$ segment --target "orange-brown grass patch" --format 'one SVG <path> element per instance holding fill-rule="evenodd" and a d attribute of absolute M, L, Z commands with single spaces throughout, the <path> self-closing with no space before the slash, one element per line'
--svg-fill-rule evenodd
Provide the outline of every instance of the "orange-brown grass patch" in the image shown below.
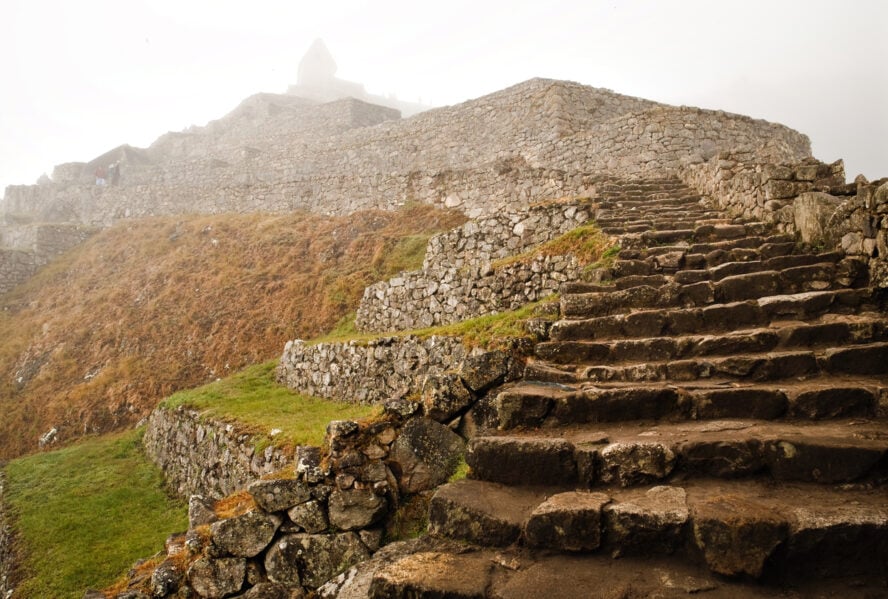
<path fill-rule="evenodd" d="M 236 517 L 244 514 L 256 508 L 256 504 L 252 496 L 246 490 L 242 490 L 218 500 L 214 505 L 214 512 L 219 518 L 224 519 Z"/>
<path fill-rule="evenodd" d="M 279 355 L 287 339 L 316 337 L 357 307 L 365 286 L 421 264 L 426 240 L 431 234 L 457 226 L 466 220 L 462 215 L 416 204 L 395 212 L 372 211 L 337 217 L 306 214 L 169 217 L 122 222 L 102 232 L 47 267 L 23 285 L 0 299 L 0 460 L 35 450 L 39 436 L 55 426 L 64 442 L 85 434 L 125 428 L 144 418 L 161 399 Z"/>

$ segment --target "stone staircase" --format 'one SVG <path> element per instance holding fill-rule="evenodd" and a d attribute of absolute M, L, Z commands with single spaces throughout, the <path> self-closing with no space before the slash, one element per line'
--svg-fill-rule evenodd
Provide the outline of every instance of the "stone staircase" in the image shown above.
<path fill-rule="evenodd" d="M 430 504 L 430 534 L 466 545 L 411 555 L 375 575 L 373 597 L 682 597 L 692 593 L 710 597 L 888 597 L 888 425 L 888 319 L 882 294 L 867 286 L 865 266 L 836 252 L 800 251 L 792 237 L 773 233 L 762 223 L 734 221 L 702 205 L 698 196 L 677 181 L 663 180 L 603 188 L 597 218 L 604 231 L 620 237 L 622 249 L 605 282 L 566 285 L 561 294 L 561 319 L 550 326 L 548 341 L 538 344 L 522 381 L 495 390 L 488 407 L 498 428 L 473 438 L 468 449 L 469 478 L 440 488 Z"/>

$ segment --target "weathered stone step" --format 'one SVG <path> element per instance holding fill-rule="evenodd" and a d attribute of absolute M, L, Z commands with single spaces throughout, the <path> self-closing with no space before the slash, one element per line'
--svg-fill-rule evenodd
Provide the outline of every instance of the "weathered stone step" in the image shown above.
<path fill-rule="evenodd" d="M 650 337 L 731 331 L 749 327 L 762 327 L 778 320 L 788 320 L 785 315 L 768 309 L 770 307 L 785 309 L 792 299 L 796 299 L 800 312 L 797 318 L 807 320 L 858 322 L 856 321 L 878 321 L 888 318 L 880 312 L 878 299 L 873 297 L 872 289 L 842 290 L 816 292 L 824 301 L 805 311 L 806 302 L 794 295 L 780 296 L 705 306 L 700 308 L 666 308 L 647 310 L 583 319 L 567 319 L 554 322 L 549 329 L 549 339 L 556 341 Z M 650 284 L 652 277 L 643 277 L 644 284 Z M 783 299 L 779 304 L 774 297 Z M 826 312 L 834 312 L 825 318 Z"/>
<path fill-rule="evenodd" d="M 807 378 L 846 374 L 878 374 L 886 368 L 879 361 L 886 358 L 885 347 L 878 345 L 863 345 L 854 347 L 830 350 L 819 352 L 804 350 L 682 360 L 614 365 L 557 365 L 539 361 L 528 363 L 525 369 L 524 380 L 563 384 L 604 383 L 645 383 L 661 381 L 682 382 L 741 379 L 756 383 L 797 378 Z"/>
<path fill-rule="evenodd" d="M 576 554 L 529 552 L 522 548 L 490 549 L 461 544 L 459 549 L 428 550 L 404 556 L 373 574 L 369 597 L 373 599 L 574 599 L 658 598 L 663 599 L 687 599 L 698 595 L 707 599 L 784 599 L 881 598 L 886 584 L 885 579 L 862 568 L 872 560 L 860 562 L 852 569 L 844 573 L 825 570 L 819 574 L 830 577 L 774 583 L 770 586 L 741 580 L 729 580 L 711 573 L 707 567 L 691 563 L 679 556 L 627 556 L 615 559 L 601 551 L 589 554 Z M 814 548 L 820 552 L 823 548 L 818 543 Z M 827 564 L 829 559 L 818 559 Z"/>
<path fill-rule="evenodd" d="M 837 321 L 812 323 L 776 322 L 765 328 L 745 328 L 738 322 L 732 331 L 717 335 L 688 335 L 624 338 L 593 340 L 558 340 L 536 344 L 535 353 L 538 358 L 556 364 L 593 363 L 599 365 L 617 364 L 625 362 L 656 362 L 682 360 L 706 356 L 756 354 L 800 348 L 809 349 L 876 342 L 888 340 L 888 320 L 879 316 L 850 318 Z M 644 320 L 631 314 L 622 321 L 629 322 L 628 328 L 632 331 L 633 324 L 640 323 L 637 332 L 643 333 Z M 657 316 L 663 316 L 654 312 L 648 326 L 655 327 L 659 324 Z M 754 318 L 755 312 L 745 313 L 739 311 L 743 315 Z M 728 315 L 737 311 L 724 309 L 723 314 Z"/>
<path fill-rule="evenodd" d="M 814 422 L 776 422 L 757 420 L 714 420 L 703 422 L 634 422 L 565 427 L 505 435 L 475 437 L 470 441 L 466 458 L 472 478 L 507 485 L 573 487 L 619 486 L 625 487 L 696 478 L 719 478 L 760 477 L 774 481 L 799 481 L 828 485 L 860 482 L 868 486 L 883 484 L 888 474 L 888 433 L 883 420 L 838 420 Z M 717 391 L 709 391 L 708 395 L 718 401 L 722 400 Z"/>
<path fill-rule="evenodd" d="M 780 235 L 762 236 L 758 235 L 718 242 L 696 243 L 685 243 L 680 245 L 647 247 L 633 247 L 625 246 L 617 256 L 622 259 L 644 259 L 648 257 L 676 251 L 680 251 L 690 254 L 700 254 L 704 256 L 713 252 L 729 252 L 733 250 L 755 250 L 759 248 L 778 248 L 782 251 L 788 248 L 795 249 L 795 241 L 790 235 Z M 760 252 L 756 252 L 752 255 L 758 256 Z M 769 257 L 765 253 L 761 253 L 762 256 Z M 629 242 L 633 241 L 630 237 Z"/>
<path fill-rule="evenodd" d="M 796 294 L 813 291 L 835 290 L 847 286 L 843 283 L 856 283 L 856 279 L 847 279 L 838 276 L 840 271 L 837 265 L 832 263 L 820 263 L 790 268 L 779 271 L 771 270 L 728 276 L 718 281 L 704 281 L 683 285 L 674 281 L 657 287 L 642 285 L 620 290 L 615 286 L 606 291 L 602 290 L 588 293 L 562 294 L 560 304 L 562 317 L 570 319 L 599 317 L 629 312 L 630 310 L 679 307 L 701 307 L 718 303 L 728 303 L 774 296 Z"/>
<path fill-rule="evenodd" d="M 574 555 L 586 564 L 595 557 L 590 552 L 627 559 L 671 555 L 688 565 L 700 564 L 719 575 L 787 583 L 808 579 L 832 581 L 868 575 L 884 581 L 884 561 L 888 556 L 888 508 L 880 491 L 840 489 L 797 483 L 775 485 L 705 480 L 635 489 L 610 488 L 595 492 L 559 489 L 508 488 L 489 482 L 466 480 L 441 487 L 432 500 L 429 528 L 433 535 L 496 548 L 520 542 L 531 549 Z M 528 505 L 523 511 L 515 511 L 506 522 L 495 506 L 477 502 L 484 496 Z"/>
<path fill-rule="evenodd" d="M 888 415 L 888 383 L 883 375 L 859 372 L 818 377 L 813 372 L 807 380 L 787 379 L 778 386 L 764 384 L 760 381 L 740 382 L 725 378 L 662 382 L 612 381 L 581 384 L 537 383 L 530 381 L 504 388 L 493 399 L 497 427 L 503 431 L 519 427 L 562 426 L 599 422 L 623 422 L 635 420 L 681 421 L 747 417 L 770 420 L 785 418 L 814 420 L 856 417 L 874 417 Z M 872 368 L 885 372 L 888 367 L 875 361 L 884 357 L 888 347 L 882 346 L 881 354 L 860 356 L 854 348 L 834 350 L 835 354 L 852 362 L 851 368 L 858 368 L 870 359 Z M 802 352 L 794 358 L 801 361 Z"/>
<path fill-rule="evenodd" d="M 778 271 L 829 263 L 837 265 L 837 276 L 852 282 L 866 279 L 865 269 L 860 261 L 853 259 L 844 259 L 844 255 L 840 253 L 778 255 L 766 258 L 762 258 L 761 247 L 754 250 L 745 249 L 727 252 L 712 252 L 708 254 L 691 254 L 681 249 L 660 254 L 651 255 L 641 259 L 617 259 L 611 267 L 611 273 L 615 280 L 628 276 L 646 276 L 662 273 L 672 274 L 676 283 L 683 284 L 691 284 L 707 280 L 718 281 L 729 276 L 773 270 Z"/>

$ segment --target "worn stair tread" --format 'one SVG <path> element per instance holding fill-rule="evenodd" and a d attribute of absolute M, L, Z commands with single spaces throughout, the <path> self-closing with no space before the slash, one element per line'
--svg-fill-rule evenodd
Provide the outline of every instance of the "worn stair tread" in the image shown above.
<path fill-rule="evenodd" d="M 494 403 L 500 428 L 505 430 L 520 427 L 536 427 L 545 423 L 565 425 L 589 422 L 622 422 L 637 419 L 652 419 L 674 421 L 751 417 L 761 419 L 818 420 L 855 417 L 875 417 L 885 412 L 888 395 L 888 377 L 881 375 L 833 375 L 781 380 L 778 384 L 754 381 L 719 378 L 683 382 L 641 381 L 574 382 L 559 385 L 557 393 L 536 393 L 533 386 L 525 384 L 513 387 L 495 396 Z"/>
<path fill-rule="evenodd" d="M 560 307 L 563 319 L 573 320 L 630 313 L 634 311 L 667 308 L 700 308 L 713 305 L 728 304 L 749 300 L 757 302 L 771 317 L 780 316 L 802 318 L 834 309 L 841 310 L 852 310 L 861 304 L 884 303 L 884 293 L 867 287 L 857 288 L 833 287 L 833 283 L 826 289 L 793 289 L 777 271 L 765 271 L 754 274 L 728 277 L 716 283 L 707 281 L 686 285 L 672 283 L 658 287 L 644 285 L 627 289 L 618 289 L 614 286 L 601 288 L 587 293 L 569 293 L 561 296 Z"/>
<path fill-rule="evenodd" d="M 613 335 L 600 339 L 561 339 L 537 344 L 535 351 L 537 357 L 552 363 L 569 364 L 591 363 L 604 364 L 677 360 L 709 356 L 775 352 L 802 347 L 808 349 L 878 342 L 888 340 L 888 321 L 880 316 L 873 315 L 818 322 L 774 321 L 765 327 L 750 327 L 717 334 L 685 334 L 629 338 Z M 649 323 L 654 334 L 660 321 Z M 629 318 L 628 328 L 641 319 Z"/>
<path fill-rule="evenodd" d="M 554 383 L 568 385 L 623 383 L 633 385 L 655 382 L 668 382 L 676 385 L 707 380 L 736 382 L 743 379 L 748 384 L 760 384 L 767 382 L 801 380 L 811 381 L 829 376 L 836 377 L 860 375 L 885 375 L 888 368 L 888 350 L 883 343 L 877 343 L 816 351 L 808 350 L 740 354 L 729 356 L 714 356 L 675 360 L 606 364 L 556 364 L 543 361 L 531 361 L 525 367 L 525 379 L 543 383 Z"/>
<path fill-rule="evenodd" d="M 849 419 L 824 422 L 776 422 L 757 420 L 722 419 L 702 422 L 656 422 L 600 423 L 555 427 L 475 437 L 470 443 L 467 458 L 472 478 L 506 485 L 531 486 L 548 485 L 562 487 L 634 486 L 700 478 L 721 478 L 762 477 L 779 481 L 799 481 L 829 485 L 866 481 L 882 483 L 888 473 L 888 432 L 883 421 L 868 419 Z"/>
<path fill-rule="evenodd" d="M 647 557 L 631 556 L 614 559 L 606 554 L 548 554 L 520 548 L 497 550 L 466 545 L 459 551 L 427 551 L 403 557 L 374 574 L 370 597 L 374 599 L 410 598 L 497 599 L 601 599 L 655 597 L 666 599 L 677 599 L 700 595 L 708 599 L 758 599 L 782 597 L 789 599 L 803 597 L 811 599 L 870 597 L 884 597 L 884 579 L 855 576 L 812 582 L 803 580 L 784 585 L 766 586 L 752 582 L 726 579 L 711 573 L 705 566 L 692 564 L 678 557 L 662 556 Z"/>

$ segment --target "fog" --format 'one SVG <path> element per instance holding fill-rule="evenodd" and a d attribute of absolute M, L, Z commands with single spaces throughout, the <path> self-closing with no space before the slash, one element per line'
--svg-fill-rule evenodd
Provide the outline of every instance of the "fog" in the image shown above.
<path fill-rule="evenodd" d="M 338 64 L 337 77 L 363 83 L 369 92 L 437 105 L 454 104 L 537 76 L 568 80 L 664 102 L 722 109 L 786 124 L 811 136 L 814 156 L 826 161 L 844 158 L 849 179 L 861 172 L 871 179 L 888 175 L 888 38 L 883 31 L 888 19 L 888 4 L 882 0 L 749 1 L 732 5 L 697 0 L 537 2 L 515 0 L 505 3 L 452 0 L 444 3 L 337 1 L 310 4 L 291 0 L 215 1 L 130 0 L 126 3 L 106 1 L 3 0 L 0 6 L 0 82 L 0 190 L 9 184 L 32 183 L 58 163 L 89 160 L 122 143 L 146 146 L 163 133 L 221 117 L 247 96 L 261 91 L 283 93 L 296 79 L 299 60 L 315 38 L 323 38 Z"/>

